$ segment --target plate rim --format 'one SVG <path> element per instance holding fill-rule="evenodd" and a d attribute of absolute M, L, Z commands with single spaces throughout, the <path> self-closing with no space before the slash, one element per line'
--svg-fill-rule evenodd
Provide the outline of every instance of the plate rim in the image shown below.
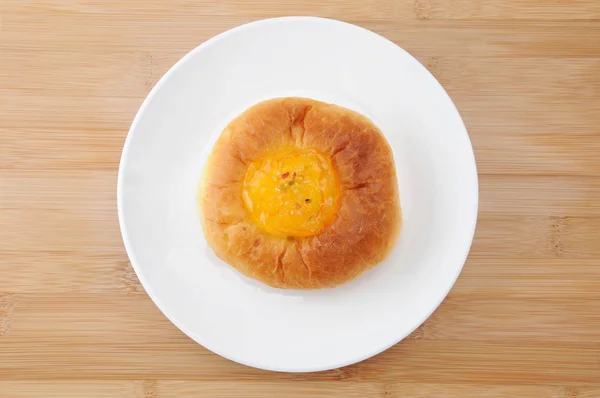
<path fill-rule="evenodd" d="M 208 350 L 231 361 L 254 368 L 277 372 L 300 373 L 317 372 L 340 368 L 364 361 L 385 351 L 402 341 L 424 323 L 439 307 L 454 286 L 466 263 L 474 238 L 479 214 L 479 180 L 476 160 L 473 146 L 463 119 L 454 102 L 441 84 L 421 62 L 397 44 L 383 36 L 361 26 L 330 18 L 307 16 L 285 16 L 258 20 L 233 27 L 214 36 L 203 42 L 188 52 L 166 71 L 146 96 L 137 111 L 131 124 L 124 142 L 117 174 L 117 185 L 116 189 L 118 221 L 123 243 L 131 265 L 145 291 L 153 302 L 167 319 L 187 336 Z M 384 40 L 393 45 L 398 50 L 403 52 L 419 64 L 439 87 L 450 102 L 458 116 L 470 150 L 469 162 L 471 166 L 474 196 L 473 219 L 469 234 L 469 240 L 464 249 L 461 263 L 448 288 L 441 296 L 436 305 L 411 329 L 394 340 L 373 351 L 360 356 L 334 365 L 316 366 L 305 368 L 293 368 L 275 367 L 264 363 L 254 362 L 238 358 L 234 355 L 225 354 L 207 344 L 201 336 L 191 331 L 179 321 L 165 311 L 163 305 L 146 280 L 129 241 L 129 234 L 124 221 L 123 200 L 124 169 L 127 162 L 131 144 L 137 126 L 150 102 L 165 83 L 187 60 L 205 48 L 235 33 L 261 25 L 282 23 L 302 21 L 342 25 L 349 28 L 360 30 L 378 40 Z"/>

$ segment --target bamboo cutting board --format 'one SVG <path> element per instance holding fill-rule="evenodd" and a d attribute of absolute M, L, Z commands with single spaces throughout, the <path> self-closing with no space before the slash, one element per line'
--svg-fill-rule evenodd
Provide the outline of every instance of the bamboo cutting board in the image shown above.
<path fill-rule="evenodd" d="M 0 0 L 0 397 L 122 397 L 126 398 L 249 397 L 522 397 L 585 398 L 600 397 L 600 0 L 368 0 L 295 1 L 265 0 L 154 0 L 132 1 L 52 0 Z M 479 166 L 481 203 L 479 224 L 470 257 L 454 289 L 432 317 L 407 339 L 380 355 L 356 365 L 317 374 L 276 374 L 244 367 L 210 353 L 177 330 L 149 300 L 131 268 L 120 238 L 116 209 L 116 171 L 126 132 L 139 106 L 159 77 L 186 52 L 221 31 L 252 20 L 283 15 L 320 15 L 358 24 L 389 38 L 416 56 L 446 88 L 461 112 L 471 136 Z"/>

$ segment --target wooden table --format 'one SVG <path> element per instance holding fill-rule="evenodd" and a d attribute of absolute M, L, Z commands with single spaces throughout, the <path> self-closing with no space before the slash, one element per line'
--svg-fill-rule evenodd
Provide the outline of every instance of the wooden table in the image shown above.
<path fill-rule="evenodd" d="M 371 0 L 293 1 L 286 5 L 280 0 L 152 0 L 130 1 L 52 0 L 0 0 L 0 397 L 123 397 L 127 398 L 248 397 L 600 397 L 600 0 Z M 145 294 L 129 264 L 119 233 L 116 209 L 116 174 L 123 142 L 138 107 L 158 78 L 186 52 L 217 33 L 251 20 L 286 15 L 321 15 L 361 25 L 397 42 L 429 68 L 454 99 L 469 130 L 478 160 L 481 200 L 479 224 L 469 260 L 453 290 L 432 317 L 411 336 L 383 354 L 354 366 L 315 374 L 276 374 L 248 368 L 218 357 L 190 340 L 167 320 Z"/>

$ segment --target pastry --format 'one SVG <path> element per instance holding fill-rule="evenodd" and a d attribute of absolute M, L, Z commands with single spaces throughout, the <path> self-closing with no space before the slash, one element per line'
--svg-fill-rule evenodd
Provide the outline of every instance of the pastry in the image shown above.
<path fill-rule="evenodd" d="M 370 120 L 356 112 L 339 106 L 304 98 L 276 98 L 256 104 L 231 121 L 222 132 L 209 157 L 199 187 L 198 200 L 203 228 L 207 241 L 217 256 L 247 276 L 277 288 L 310 289 L 334 287 L 349 281 L 383 261 L 395 245 L 401 224 L 401 215 L 396 175 L 392 151 L 382 133 Z"/>

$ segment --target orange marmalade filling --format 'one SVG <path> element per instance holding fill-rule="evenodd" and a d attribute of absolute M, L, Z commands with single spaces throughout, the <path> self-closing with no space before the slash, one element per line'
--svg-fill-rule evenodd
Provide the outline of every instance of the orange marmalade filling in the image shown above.
<path fill-rule="evenodd" d="M 272 152 L 249 164 L 243 183 L 242 194 L 244 205 L 256 223 L 267 232 L 277 235 L 300 237 L 315 235 L 332 222 L 339 207 L 340 189 L 337 176 L 330 159 L 313 149 L 283 148 Z"/>

